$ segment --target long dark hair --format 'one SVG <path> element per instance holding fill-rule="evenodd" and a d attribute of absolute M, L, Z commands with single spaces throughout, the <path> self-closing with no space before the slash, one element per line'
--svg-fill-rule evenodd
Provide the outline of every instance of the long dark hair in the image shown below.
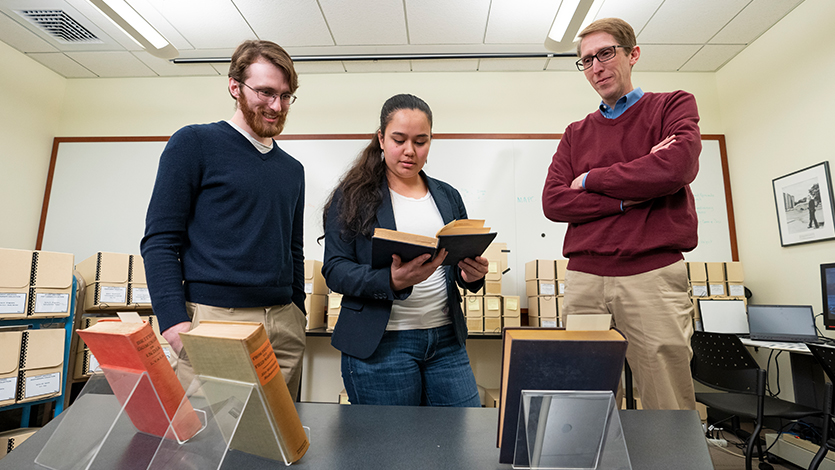
<path fill-rule="evenodd" d="M 352 238 L 358 235 L 370 237 L 376 217 L 376 213 L 382 201 L 381 187 L 386 173 L 386 167 L 377 133 L 357 158 L 352 166 L 342 178 L 336 188 L 331 194 L 323 210 L 323 231 L 326 226 L 328 213 L 336 193 L 341 191 L 340 211 L 338 215 L 342 228 L 341 235 L 347 238 Z M 432 113 L 427 103 L 421 99 L 411 94 L 398 94 L 388 99 L 381 108 L 379 133 L 385 135 L 386 128 L 397 111 L 405 109 L 422 111 L 427 117 L 431 131 L 432 123 Z"/>

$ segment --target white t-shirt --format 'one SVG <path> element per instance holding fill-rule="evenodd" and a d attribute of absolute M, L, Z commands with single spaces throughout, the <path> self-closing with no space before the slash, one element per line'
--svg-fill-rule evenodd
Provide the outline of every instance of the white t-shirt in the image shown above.
<path fill-rule="evenodd" d="M 405 300 L 395 300 L 393 304 L 387 330 L 405 330 L 434 328 L 451 323 L 447 310 L 447 297 L 445 267 L 441 265 L 429 278 L 414 286 L 411 295 Z M 406 197 L 390 190 L 391 197 L 397 230 L 410 233 L 433 237 L 444 224 L 440 213 L 430 193 L 418 199 Z"/>

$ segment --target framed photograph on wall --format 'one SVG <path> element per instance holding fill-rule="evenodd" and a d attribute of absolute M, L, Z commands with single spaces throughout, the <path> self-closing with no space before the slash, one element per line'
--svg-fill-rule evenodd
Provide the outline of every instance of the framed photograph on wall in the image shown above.
<path fill-rule="evenodd" d="M 825 240 L 835 238 L 835 214 L 833 207 L 832 188 L 828 161 L 820 163 L 773 180 L 773 187 L 782 247 Z"/>

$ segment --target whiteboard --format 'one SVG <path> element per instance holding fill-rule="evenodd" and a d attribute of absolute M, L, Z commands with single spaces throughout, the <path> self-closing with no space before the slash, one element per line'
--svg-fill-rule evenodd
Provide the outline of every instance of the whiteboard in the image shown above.
<path fill-rule="evenodd" d="M 36 249 L 73 253 L 79 262 L 99 251 L 137 254 L 160 155 L 166 143 L 167 137 L 145 138 L 56 138 Z M 562 259 L 562 244 L 567 224 L 550 222 L 542 213 L 541 194 L 548 168 L 561 135 L 434 135 L 425 172 L 431 176 L 449 183 L 460 192 L 470 217 L 484 219 L 498 234 L 496 241 L 507 243 L 509 272 L 503 277 L 503 295 L 521 295 L 525 306 L 524 263 L 534 259 Z M 279 145 L 304 165 L 306 178 L 305 211 L 305 258 L 323 260 L 324 247 L 316 241 L 322 234 L 322 208 L 339 179 L 370 139 L 370 135 L 309 136 L 282 136 Z M 723 261 L 738 260 L 730 194 L 725 194 L 729 184 L 723 136 L 704 136 L 699 175 L 692 185 L 699 219 L 699 246 L 684 257 L 692 261 Z"/>

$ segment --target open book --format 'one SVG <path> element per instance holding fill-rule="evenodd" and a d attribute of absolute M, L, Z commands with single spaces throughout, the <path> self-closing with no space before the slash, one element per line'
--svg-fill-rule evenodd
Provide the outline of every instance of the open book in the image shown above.
<path fill-rule="evenodd" d="M 445 265 L 455 265 L 460 261 L 467 258 L 474 258 L 484 253 L 497 234 L 484 225 L 484 220 L 470 219 L 459 219 L 451 222 L 443 227 L 436 233 L 436 237 L 430 237 L 376 227 L 372 241 L 372 268 L 380 268 L 388 266 L 392 263 L 392 254 L 397 254 L 403 262 L 407 262 L 423 254 L 428 253 L 432 255 L 430 260 L 434 258 L 439 251 L 445 248 L 448 253 L 443 263 Z"/>

